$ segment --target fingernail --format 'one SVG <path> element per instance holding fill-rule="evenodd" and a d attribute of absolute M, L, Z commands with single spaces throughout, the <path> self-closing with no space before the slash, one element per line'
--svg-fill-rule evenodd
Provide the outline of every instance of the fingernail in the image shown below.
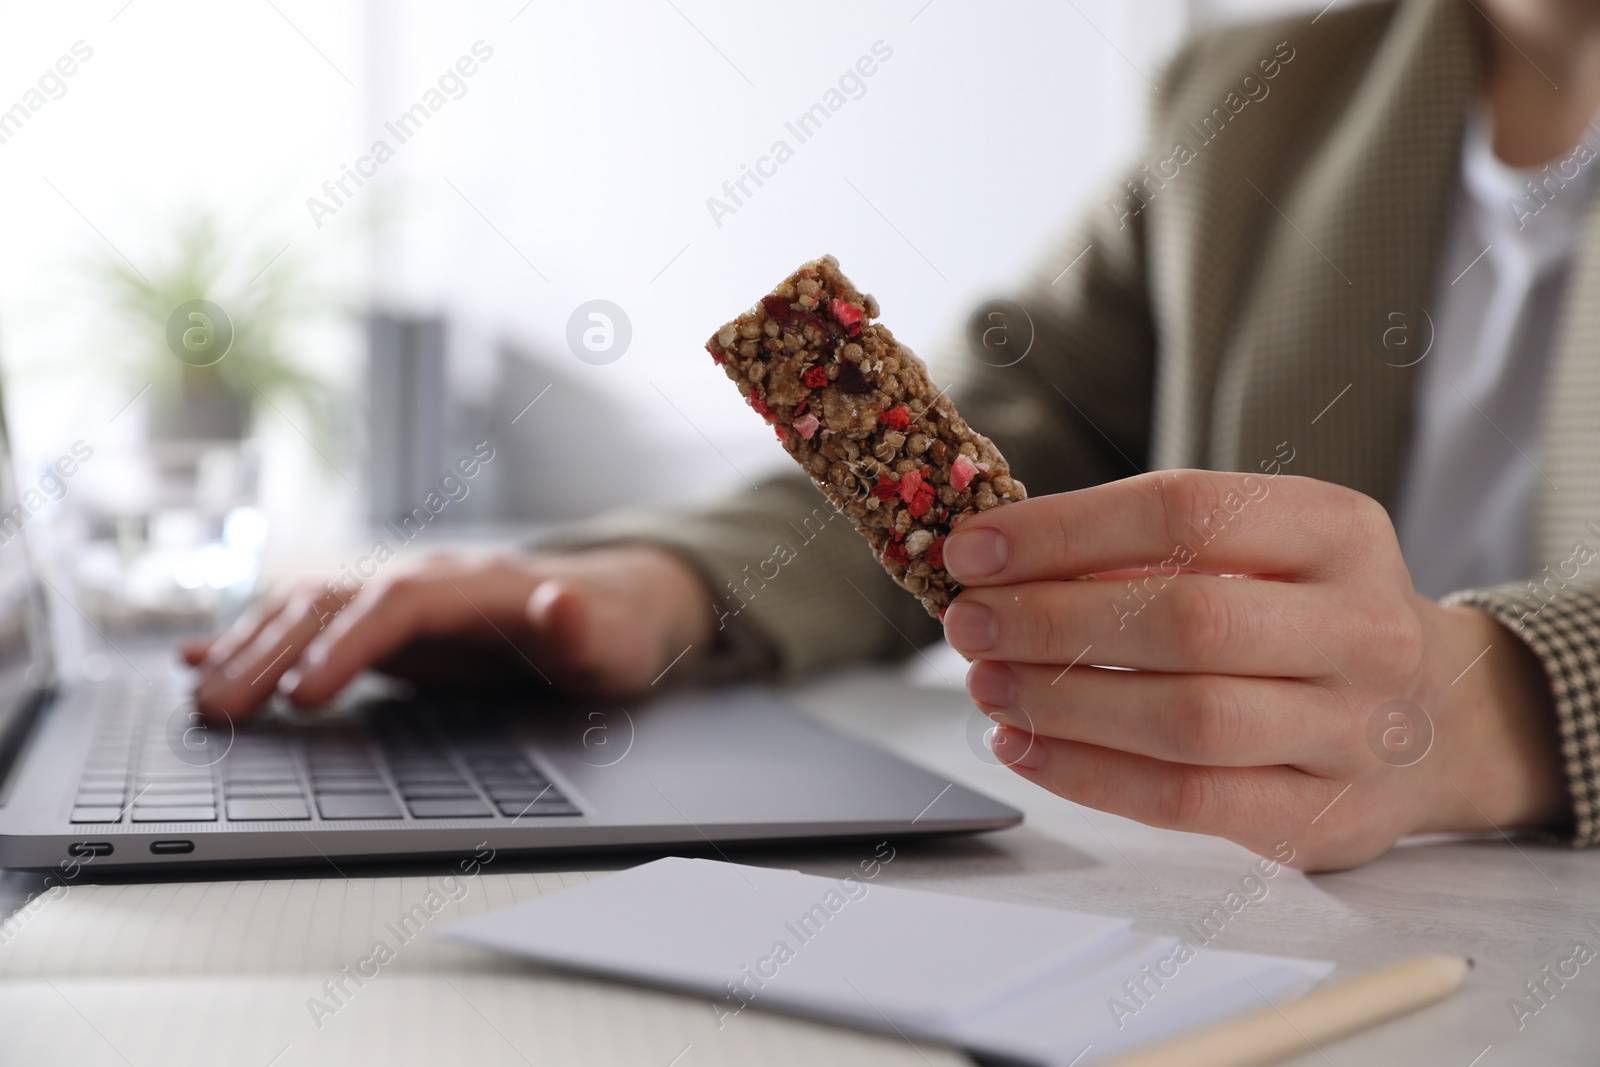
<path fill-rule="evenodd" d="M 957 529 L 947 537 L 943 552 L 945 567 L 958 581 L 995 575 L 1004 567 L 1009 557 L 1009 547 L 1005 537 L 993 528 Z"/>
<path fill-rule="evenodd" d="M 1044 746 L 1032 734 L 1010 727 L 1000 726 L 989 731 L 991 750 L 1000 761 L 1010 767 L 1023 770 L 1036 770 L 1042 767 L 1045 760 Z"/>
<path fill-rule="evenodd" d="M 976 652 L 986 650 L 993 646 L 997 637 L 997 627 L 994 613 L 983 604 L 958 598 L 946 611 L 944 623 L 946 637 L 950 644 L 961 652 Z"/>
<path fill-rule="evenodd" d="M 278 693 L 288 696 L 299 686 L 303 678 L 301 670 L 297 668 L 290 668 L 280 678 L 276 688 Z"/>
<path fill-rule="evenodd" d="M 1001 709 L 1010 707 L 1015 701 L 1015 686 L 1014 675 L 1010 667 L 1003 662 L 979 660 L 973 663 L 968 673 L 967 684 L 969 695 L 975 702 Z"/>

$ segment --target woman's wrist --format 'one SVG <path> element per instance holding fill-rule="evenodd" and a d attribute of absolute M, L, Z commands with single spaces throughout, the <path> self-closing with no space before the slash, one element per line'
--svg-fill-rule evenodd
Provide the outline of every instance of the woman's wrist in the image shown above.
<path fill-rule="evenodd" d="M 1436 727 L 1436 742 L 1445 758 L 1436 782 L 1434 811 L 1424 830 L 1503 830 L 1557 827 L 1571 818 L 1572 807 L 1561 754 L 1559 730 L 1549 681 L 1539 660 L 1526 643 L 1483 610 L 1454 605 L 1440 609 L 1453 646 L 1463 653 L 1462 665 L 1472 664 L 1440 689 L 1451 711 Z"/>

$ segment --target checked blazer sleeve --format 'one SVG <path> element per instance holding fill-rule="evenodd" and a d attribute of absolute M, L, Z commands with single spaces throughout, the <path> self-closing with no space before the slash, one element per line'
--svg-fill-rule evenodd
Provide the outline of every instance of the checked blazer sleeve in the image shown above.
<path fill-rule="evenodd" d="M 1600 584 L 1569 585 L 1547 601 L 1532 596 L 1527 585 L 1510 585 L 1458 593 L 1446 599 L 1446 603 L 1467 605 L 1488 612 L 1525 642 L 1539 660 L 1548 678 L 1559 728 L 1563 760 L 1573 806 L 1573 823 L 1566 837 L 1576 848 L 1600 844 Z"/>

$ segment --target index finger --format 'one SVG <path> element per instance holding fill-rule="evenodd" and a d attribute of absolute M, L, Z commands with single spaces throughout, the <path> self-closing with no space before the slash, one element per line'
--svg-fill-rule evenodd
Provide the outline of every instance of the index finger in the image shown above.
<path fill-rule="evenodd" d="M 1387 514 L 1375 500 L 1347 488 L 1307 477 L 1169 469 L 1071 492 L 1033 498 L 971 516 L 947 537 L 943 558 L 947 570 L 964 585 L 984 586 L 1067 578 L 1146 566 L 1224 574 L 1270 575 L 1281 578 L 1317 578 L 1338 570 L 1372 544 L 1379 525 L 1388 526 Z"/>

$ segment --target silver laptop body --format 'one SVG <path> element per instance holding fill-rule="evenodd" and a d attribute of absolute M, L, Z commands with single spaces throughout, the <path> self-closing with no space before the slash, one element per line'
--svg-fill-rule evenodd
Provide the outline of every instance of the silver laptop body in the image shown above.
<path fill-rule="evenodd" d="M 876 839 L 1000 828 L 1020 822 L 1020 812 L 875 748 L 837 734 L 757 688 L 682 693 L 647 704 L 557 704 L 532 689 L 526 699 L 475 700 L 463 695 L 378 697 L 310 716 L 279 709 L 237 727 L 203 725 L 177 683 L 128 677 L 58 684 L 39 587 L 21 535 L 0 543 L 0 868 L 112 868 L 350 861 L 524 851 L 618 849 L 715 851 L 724 843 L 853 838 Z M 16 505 L 16 488 L 4 423 L 0 416 L 0 515 Z"/>

